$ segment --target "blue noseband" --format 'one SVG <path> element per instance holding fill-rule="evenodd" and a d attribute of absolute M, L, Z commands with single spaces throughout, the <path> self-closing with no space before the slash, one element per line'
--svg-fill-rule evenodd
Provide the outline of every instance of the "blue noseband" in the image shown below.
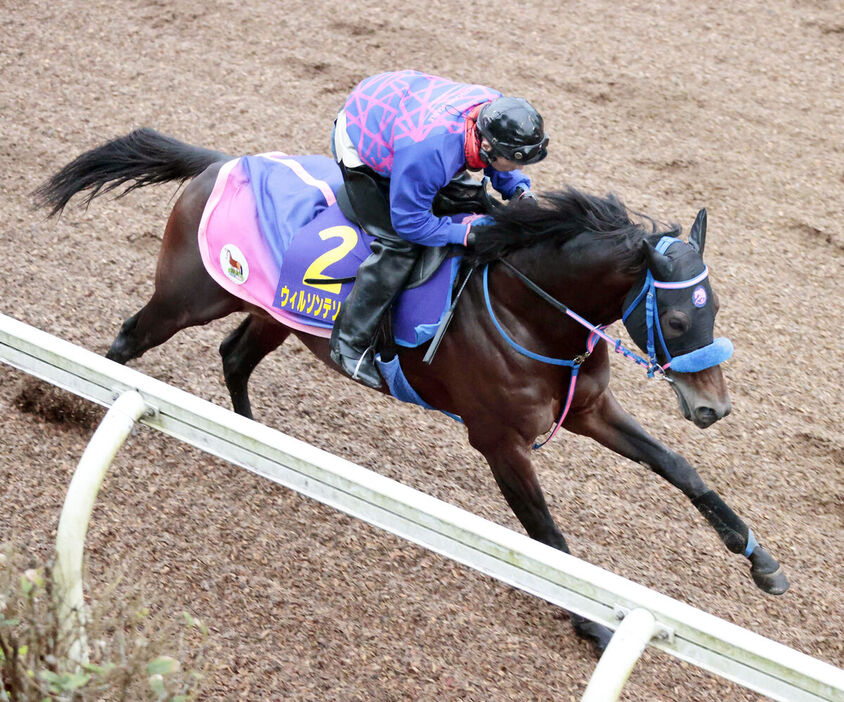
<path fill-rule="evenodd" d="M 689 353 L 674 357 L 670 361 L 670 366 L 673 371 L 684 373 L 691 373 L 715 366 L 727 360 L 732 356 L 734 349 L 732 342 L 724 337 L 718 337 L 710 344 Z"/>
<path fill-rule="evenodd" d="M 685 281 L 669 282 L 656 281 L 651 271 L 647 271 L 643 288 L 623 314 L 622 320 L 625 324 L 632 311 L 644 300 L 646 305 L 647 351 L 649 359 L 648 375 L 652 377 L 656 369 L 666 370 L 669 366 L 673 371 L 687 373 L 700 371 L 717 365 L 729 359 L 733 353 L 733 344 L 729 339 L 721 337 L 716 339 L 711 343 L 695 350 L 672 358 L 663 337 L 658 307 L 657 288 L 672 289 L 677 290 L 697 285 L 707 278 L 710 273 L 705 265 L 703 272 L 691 279 Z M 674 237 L 664 236 L 656 246 L 657 253 L 664 254 L 671 245 L 680 241 Z M 655 338 L 658 338 L 667 362 L 660 366 L 656 358 Z"/>

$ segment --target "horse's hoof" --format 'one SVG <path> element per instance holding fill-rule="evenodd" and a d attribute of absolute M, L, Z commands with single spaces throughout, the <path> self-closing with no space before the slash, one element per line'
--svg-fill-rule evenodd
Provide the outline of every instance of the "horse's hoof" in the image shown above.
<path fill-rule="evenodd" d="M 602 625 L 591 621 L 578 615 L 572 614 L 571 621 L 575 631 L 578 636 L 585 639 L 590 642 L 597 657 L 601 656 L 609 644 L 613 631 Z"/>
<path fill-rule="evenodd" d="M 780 595 L 786 592 L 789 588 L 790 584 L 781 567 L 777 567 L 777 569 L 770 573 L 766 573 L 751 567 L 751 575 L 756 585 L 766 593 L 774 595 Z"/>

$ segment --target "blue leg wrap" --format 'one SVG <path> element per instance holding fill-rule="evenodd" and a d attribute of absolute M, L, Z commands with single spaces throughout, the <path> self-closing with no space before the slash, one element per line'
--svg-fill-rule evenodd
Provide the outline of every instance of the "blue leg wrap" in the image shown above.
<path fill-rule="evenodd" d="M 744 556 L 748 558 L 751 556 L 755 549 L 759 544 L 752 530 L 748 528 L 747 544 L 744 552 Z"/>

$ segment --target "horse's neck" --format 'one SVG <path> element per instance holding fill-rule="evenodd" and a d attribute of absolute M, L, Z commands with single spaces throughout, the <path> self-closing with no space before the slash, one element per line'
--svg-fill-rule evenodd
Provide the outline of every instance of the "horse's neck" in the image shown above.
<path fill-rule="evenodd" d="M 558 251 L 556 257 L 527 252 L 511 257 L 512 264 L 543 289 L 578 315 L 595 325 L 607 325 L 621 318 L 623 301 L 635 281 L 635 276 L 619 272 L 611 259 L 591 249 L 583 247 L 567 247 Z M 529 315 L 533 309 L 551 305 L 537 305 L 537 293 L 530 292 L 524 301 L 522 316 Z"/>

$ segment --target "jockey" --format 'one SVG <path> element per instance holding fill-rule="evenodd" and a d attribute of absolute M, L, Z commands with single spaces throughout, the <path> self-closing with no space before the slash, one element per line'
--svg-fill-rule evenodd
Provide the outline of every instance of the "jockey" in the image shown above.
<path fill-rule="evenodd" d="M 336 118 L 331 147 L 343 174 L 348 205 L 360 224 L 373 236 L 372 253 L 360 266 L 352 292 L 342 304 L 330 340 L 330 357 L 350 377 L 376 389 L 382 385 L 371 348 L 381 319 L 404 286 L 424 246 L 466 245 L 472 225 L 433 215 L 432 201 L 443 186 L 467 176 L 466 170 L 483 170 L 503 198 L 533 198 L 529 180 L 517 167 L 538 162 L 546 156 L 548 140 L 540 114 L 522 98 L 504 97 L 499 92 L 480 85 L 456 83 L 413 70 L 374 75 L 357 85 Z"/>

